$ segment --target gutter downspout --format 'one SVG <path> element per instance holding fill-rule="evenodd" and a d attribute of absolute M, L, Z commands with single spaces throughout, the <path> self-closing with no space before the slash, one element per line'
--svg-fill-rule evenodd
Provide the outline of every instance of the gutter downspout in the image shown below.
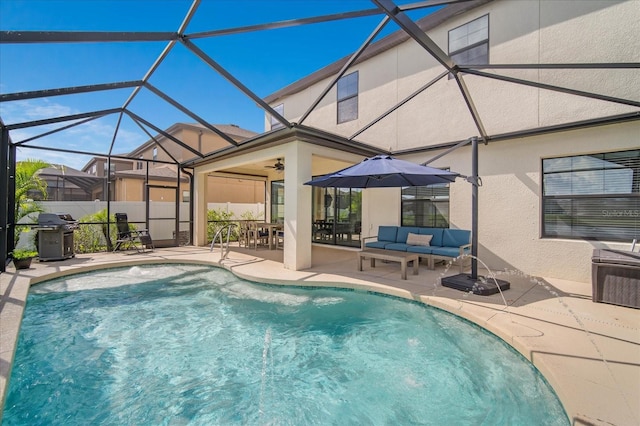
<path fill-rule="evenodd" d="M 195 186 L 193 173 L 187 172 L 184 168 L 180 167 L 180 171 L 185 174 L 189 176 L 190 182 L 190 189 L 189 212 L 189 234 L 190 242 L 192 245 L 194 240 L 193 237 L 193 233 L 194 211 L 194 184 Z"/>

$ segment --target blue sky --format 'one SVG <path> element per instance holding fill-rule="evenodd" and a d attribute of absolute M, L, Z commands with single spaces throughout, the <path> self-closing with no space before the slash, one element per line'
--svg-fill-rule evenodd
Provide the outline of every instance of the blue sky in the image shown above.
<path fill-rule="evenodd" d="M 360 46 L 382 19 L 382 15 L 273 30 L 194 40 L 195 44 L 260 97 L 264 97 L 330 63 L 350 54 Z M 168 42 L 124 43 L 0 44 L 0 94 L 134 80 L 141 80 Z M 0 5 L 0 30 L 56 31 L 177 31 L 191 5 L 191 0 L 1 0 Z M 258 133 L 264 130 L 264 113 L 248 98 L 178 42 L 149 82 L 212 124 L 235 124 Z M 185 33 L 191 33 L 374 8 L 369 0 L 203 0 Z M 122 106 L 134 89 L 121 89 L 113 91 L 0 103 L 0 114 L 5 124 L 9 124 Z M 33 141 L 33 145 L 62 147 L 77 151 L 107 152 L 112 140 L 118 116 L 112 115 Z M 130 106 L 130 110 L 164 130 L 175 123 L 195 121 L 144 89 Z M 114 144 L 113 153 L 125 153 L 148 140 L 148 136 L 125 116 Z M 40 158 L 81 168 L 89 157 L 22 148 L 18 157 Z M 15 142 L 67 124 L 11 131 L 11 138 Z M 382 34 L 386 35 L 398 28 L 391 22 Z M 424 15 L 426 10 L 409 14 L 414 19 Z M 397 4 L 411 3 L 405 0 Z"/>

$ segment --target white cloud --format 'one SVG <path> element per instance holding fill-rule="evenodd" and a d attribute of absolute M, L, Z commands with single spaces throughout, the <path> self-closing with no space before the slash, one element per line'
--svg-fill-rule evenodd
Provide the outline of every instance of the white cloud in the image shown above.
<path fill-rule="evenodd" d="M 25 122 L 73 114 L 78 113 L 68 106 L 52 102 L 45 98 L 37 100 L 26 100 L 4 103 L 0 105 L 0 114 L 5 122 L 5 124 L 9 124 Z"/>
<path fill-rule="evenodd" d="M 31 149 L 18 146 L 16 155 L 17 157 L 17 161 L 21 161 L 27 159 L 39 159 L 51 164 L 63 164 L 78 170 L 81 170 L 84 165 L 88 162 L 91 156 L 71 154 L 64 152 L 52 151 L 37 149 Z"/>
<path fill-rule="evenodd" d="M 115 132 L 115 123 L 109 123 L 101 119 L 96 119 L 65 130 L 30 141 L 18 149 L 18 160 L 28 158 L 42 159 L 50 163 L 64 164 L 77 169 L 81 169 L 91 157 L 90 156 L 38 149 L 29 149 L 28 145 L 52 148 L 56 148 L 100 154 L 107 154 Z M 5 124 L 9 125 L 76 114 L 80 112 L 72 107 L 46 99 L 38 99 L 9 102 L 0 104 L 0 114 Z M 119 154 L 130 151 L 147 140 L 146 135 L 130 131 L 121 126 L 118 132 L 116 142 L 114 146 L 114 153 Z M 10 131 L 11 140 L 15 143 L 28 139 L 73 123 L 73 120 L 68 122 L 18 129 Z"/>

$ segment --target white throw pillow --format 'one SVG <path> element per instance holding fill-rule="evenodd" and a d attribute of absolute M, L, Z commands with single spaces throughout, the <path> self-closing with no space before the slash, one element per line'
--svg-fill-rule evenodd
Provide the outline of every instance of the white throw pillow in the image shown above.
<path fill-rule="evenodd" d="M 430 242 L 433 236 L 432 235 L 424 234 L 419 234 L 409 233 L 407 239 L 407 244 L 410 245 L 426 246 L 430 246 Z"/>

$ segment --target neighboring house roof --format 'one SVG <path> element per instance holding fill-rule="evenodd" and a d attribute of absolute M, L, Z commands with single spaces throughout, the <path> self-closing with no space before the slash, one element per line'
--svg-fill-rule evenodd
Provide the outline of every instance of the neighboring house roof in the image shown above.
<path fill-rule="evenodd" d="M 125 157 L 129 154 L 125 153 L 120 154 L 113 154 L 111 160 L 112 163 L 132 163 L 135 159 L 125 158 L 117 158 L 120 157 Z M 82 171 L 84 172 L 88 172 L 92 165 L 100 160 L 105 163 L 108 161 L 108 157 L 93 157 L 83 166 Z"/>
<path fill-rule="evenodd" d="M 233 139 L 238 141 L 242 141 L 258 135 L 258 133 L 242 128 L 234 124 L 213 124 L 213 126 Z M 117 157 L 134 157 L 130 159 L 111 160 L 113 161 L 133 162 L 140 154 L 151 146 L 157 143 L 155 141 L 164 139 L 164 135 L 156 135 L 155 139 L 151 139 L 140 145 L 130 152 L 121 154 L 113 155 Z M 198 123 L 175 123 L 164 131 L 172 135 L 183 129 L 212 133 L 210 129 Z M 83 168 L 83 171 L 87 171 L 95 161 L 103 157 L 92 157 Z"/>
<path fill-rule="evenodd" d="M 242 128 L 237 125 L 233 124 L 213 124 L 213 126 L 224 133 L 230 136 L 234 139 L 240 140 L 244 140 L 257 135 L 258 133 Z M 198 123 L 178 123 L 176 124 L 189 128 L 193 128 L 199 130 L 205 130 L 209 131 L 206 127 Z"/>
<path fill-rule="evenodd" d="M 290 128 L 282 128 L 261 134 L 253 138 L 247 140 L 237 146 L 229 146 L 205 155 L 202 159 L 192 159 L 182 163 L 185 167 L 191 167 L 230 157 L 244 153 L 247 153 L 290 142 L 294 140 L 311 143 L 317 146 L 323 146 L 367 157 L 389 152 L 383 149 L 353 140 L 349 140 L 341 136 L 315 128 L 297 124 Z"/>
<path fill-rule="evenodd" d="M 149 168 L 149 172 L 148 174 L 150 178 L 160 179 L 167 180 L 175 180 L 177 176 L 176 171 L 170 168 L 166 167 L 159 167 L 155 168 Z M 147 176 L 147 171 L 143 169 L 136 169 L 132 170 L 124 170 L 115 172 L 115 176 L 122 178 L 128 178 L 143 179 Z M 181 180 L 187 180 L 187 178 L 182 175 Z"/>
<path fill-rule="evenodd" d="M 322 80 L 337 74 L 349 59 L 351 55 L 330 64 L 319 70 L 287 86 L 264 98 L 265 102 L 270 104 L 284 97 L 301 91 Z M 473 0 L 473 1 L 451 4 L 415 22 L 422 31 L 426 32 L 438 26 L 449 19 L 455 16 L 473 9 L 494 0 Z M 410 38 L 408 34 L 402 30 L 399 30 L 372 44 L 365 50 L 352 66 L 367 60 L 406 41 Z"/>
<path fill-rule="evenodd" d="M 38 171 L 37 175 L 42 179 L 47 180 L 47 178 L 60 178 L 77 186 L 88 192 L 97 184 L 103 181 L 103 178 L 86 173 L 65 165 L 52 165 L 52 167 L 44 168 Z"/>
<path fill-rule="evenodd" d="M 257 133 L 240 127 L 233 124 L 212 124 L 212 126 L 231 137 L 233 139 L 239 141 L 245 140 L 254 136 L 258 134 Z M 169 134 L 172 135 L 183 129 L 187 129 L 195 131 L 201 131 L 209 133 L 212 133 L 210 129 L 198 123 L 175 123 L 164 131 Z M 158 134 L 154 137 L 157 140 L 151 139 L 139 146 L 128 154 L 129 156 L 134 157 L 139 153 L 147 149 L 158 141 L 164 139 L 163 135 Z"/>

